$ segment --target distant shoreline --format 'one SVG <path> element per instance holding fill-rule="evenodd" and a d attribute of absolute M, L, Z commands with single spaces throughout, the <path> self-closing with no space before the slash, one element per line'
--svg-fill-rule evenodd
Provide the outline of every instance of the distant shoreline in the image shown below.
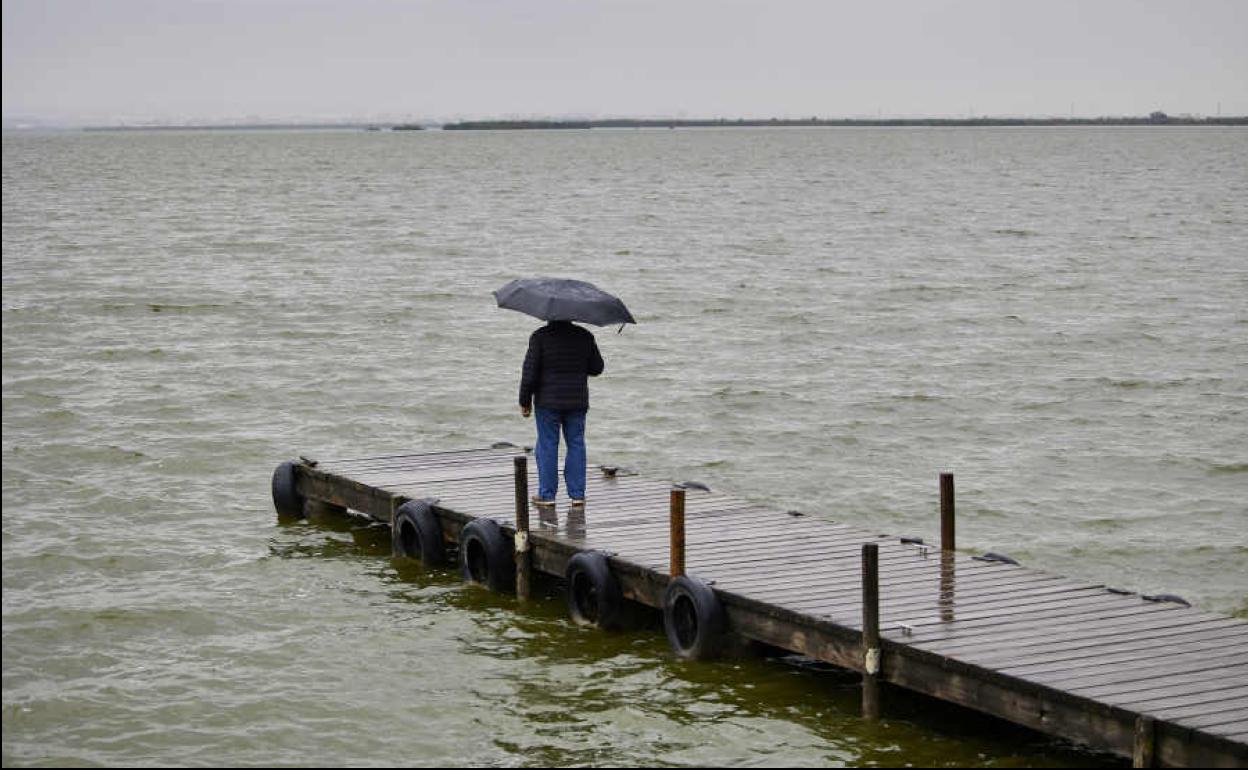
<path fill-rule="evenodd" d="M 743 118 L 727 119 L 619 118 L 584 120 L 521 120 L 499 119 L 464 121 L 445 123 L 277 123 L 89 126 L 80 130 L 95 132 L 138 131 L 222 131 L 237 130 L 260 131 L 303 130 L 413 131 L 432 129 L 456 131 L 487 130 L 560 130 L 617 129 L 858 127 L 865 128 L 901 127 L 905 128 L 990 127 L 1102 127 L 1125 126 L 1248 126 L 1248 116 L 1205 117 L 1171 116 L 1155 113 L 1149 116 L 1081 118 L 1011 118 L 991 117 L 969 118 L 857 118 L 831 119 L 814 117 L 802 119 L 772 118 Z"/>
<path fill-rule="evenodd" d="M 442 125 L 443 130 L 510 130 L 620 128 L 787 127 L 995 127 L 1028 126 L 1233 126 L 1248 125 L 1248 116 L 1204 118 L 1158 116 L 1140 117 L 1066 118 L 998 118 L 990 117 L 957 119 L 935 118 L 897 119 L 824 119 L 818 118 L 796 119 L 611 119 L 578 121 L 512 120 L 467 121 Z"/>

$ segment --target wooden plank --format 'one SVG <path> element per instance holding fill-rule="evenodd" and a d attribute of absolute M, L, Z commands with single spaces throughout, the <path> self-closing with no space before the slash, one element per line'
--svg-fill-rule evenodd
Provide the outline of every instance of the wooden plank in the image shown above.
<path fill-rule="evenodd" d="M 666 521 L 663 517 L 668 512 L 654 510 L 636 511 L 624 507 L 612 509 L 609 516 L 586 517 L 585 525 L 600 534 L 621 532 L 629 528 L 660 529 Z M 757 516 L 760 511 L 758 506 L 729 500 L 712 505 L 694 500 L 695 505 L 687 505 L 686 510 L 688 519 L 704 519 L 721 521 L 720 514 L 736 514 Z M 788 532 L 786 522 L 777 520 L 768 524 L 771 532 Z M 636 536 L 634 532 L 628 535 Z"/>
<path fill-rule="evenodd" d="M 852 561 L 850 548 L 822 549 L 817 546 L 811 546 L 791 553 L 778 554 L 766 553 L 733 562 L 730 557 L 717 554 L 706 562 L 706 569 L 714 569 L 740 580 L 753 581 L 770 594 L 786 594 L 794 584 L 811 585 L 812 580 L 802 580 L 805 575 L 834 583 L 840 576 L 852 574 L 849 565 Z M 944 578 L 930 564 L 881 550 L 881 567 L 889 574 L 888 586 L 914 583 L 956 595 L 964 587 L 969 590 L 984 584 L 1002 585 L 1022 583 L 1030 580 L 1059 581 L 1076 588 L 1099 587 L 1095 584 L 1047 574 L 1017 572 L 1003 573 L 981 565 L 966 565 L 955 580 Z M 865 541 L 857 541 L 850 547 L 855 548 Z M 802 565 L 796 575 L 797 565 Z M 807 565 L 813 565 L 813 571 Z"/>
<path fill-rule="evenodd" d="M 458 457 L 430 456 L 405 459 L 380 460 L 369 462 L 350 463 L 346 461 L 320 461 L 316 467 L 328 473 L 360 481 L 369 473 L 400 472 L 430 468 L 471 467 L 491 464 L 497 462 L 506 462 L 508 458 L 524 455 L 516 452 L 507 452 L 499 450 Z"/>
<path fill-rule="evenodd" d="M 492 517 L 506 514 L 506 507 L 497 501 L 497 490 L 506 485 L 502 482 L 504 477 L 498 474 L 489 474 L 462 478 L 446 478 L 432 479 L 421 482 L 378 485 L 391 492 L 413 496 L 438 496 L 456 505 L 459 510 L 480 517 Z M 587 491 L 587 496 L 597 492 L 597 497 L 588 502 L 586 513 L 592 518 L 610 510 L 614 505 L 629 506 L 635 508 L 656 508 L 659 504 L 660 495 L 651 490 L 642 491 L 612 490 L 608 493 L 601 490 L 595 490 L 591 484 Z M 704 498 L 737 504 L 744 502 L 724 495 L 708 496 Z M 531 481 L 530 493 L 536 494 L 536 483 Z M 612 497 L 618 496 L 618 500 L 612 500 L 608 494 Z"/>
<path fill-rule="evenodd" d="M 1059 581 L 1037 581 L 1026 585 L 1031 594 L 1023 593 L 1018 585 L 997 585 L 987 582 L 959 596 L 942 596 L 930 581 L 912 580 L 917 575 L 906 567 L 889 566 L 882 569 L 886 604 L 898 612 L 928 609 L 970 608 L 974 605 L 998 601 L 1003 597 L 1035 596 L 1076 591 L 1097 593 L 1101 590 L 1094 587 L 1076 588 Z M 806 567 L 811 573 L 809 583 L 791 585 L 787 590 L 755 595 L 760 599 L 810 614 L 817 614 L 839 610 L 846 604 L 855 606 L 852 600 L 851 575 L 815 572 L 815 567 Z M 715 570 L 700 570 L 700 574 L 722 585 L 748 591 L 758 582 Z"/>
<path fill-rule="evenodd" d="M 927 567 L 889 581 L 888 588 L 897 588 L 903 590 L 910 586 L 924 587 L 938 594 L 954 596 L 966 591 L 974 591 L 983 586 L 1017 586 L 1023 588 L 1028 584 L 1050 584 L 1059 581 L 1071 586 L 1087 587 L 1095 584 L 1078 582 L 1044 573 L 1028 572 L 1004 574 L 991 570 L 966 570 L 960 573 L 955 580 L 941 575 L 939 571 Z M 769 591 L 783 592 L 795 585 L 809 584 L 810 580 L 800 580 L 805 571 L 793 576 L 782 563 L 769 567 L 759 567 L 759 573 L 747 572 L 744 578 L 754 580 L 767 580 L 766 587 Z M 826 567 L 819 572 L 820 578 L 833 579 L 846 572 L 842 560 L 822 559 Z M 906 563 L 889 561 L 889 563 Z"/>
<path fill-rule="evenodd" d="M 892 583 L 886 584 L 884 602 L 899 613 L 917 610 L 940 611 L 950 610 L 967 614 L 957 620 L 968 622 L 998 616 L 975 614 L 978 608 L 985 607 L 1025 608 L 1031 603 L 1051 603 L 1078 597 L 1113 601 L 1103 589 L 1095 586 L 1074 587 L 1060 580 L 1053 580 L 1027 584 L 1023 587 L 1012 584 L 1002 586 L 986 585 L 979 591 L 969 591 L 961 597 L 947 598 L 933 591 L 934 586 L 915 586 L 904 592 L 896 590 Z M 816 586 L 785 595 L 764 594 L 758 598 L 796 607 L 813 613 L 832 612 L 843 605 L 844 588 L 818 591 Z M 953 620 L 939 617 L 927 623 L 916 620 L 915 628 L 948 624 Z"/>
<path fill-rule="evenodd" d="M 1193 693 L 1169 696 L 1162 698 L 1130 700 L 1103 699 L 1108 703 L 1143 713 L 1152 714 L 1159 719 L 1166 719 L 1167 709 L 1207 708 L 1204 713 L 1212 714 L 1239 706 L 1248 705 L 1248 696 L 1243 696 L 1243 688 L 1238 688 L 1238 699 L 1235 690 L 1229 685 L 1224 688 L 1209 690 L 1204 693 Z"/>
<path fill-rule="evenodd" d="M 626 554 L 635 561 L 640 561 L 629 547 L 628 532 L 617 530 L 605 533 L 600 530 L 587 528 L 583 534 L 574 538 L 571 532 L 571 520 L 562 531 L 555 530 L 554 535 L 582 541 L 591 541 L 597 543 L 602 547 L 617 553 Z M 686 514 L 687 526 L 691 537 L 716 526 L 721 523 L 748 519 L 751 514 L 749 509 L 720 511 L 712 517 L 696 514 Z M 667 547 L 654 549 L 650 552 L 654 558 L 667 554 Z"/>
<path fill-rule="evenodd" d="M 906 625 L 909 638 L 936 624 L 960 623 L 962 631 L 968 634 L 987 633 L 1002 627 L 1015 629 L 1024 623 L 1046 622 L 1084 619 L 1095 621 L 1110 617 L 1121 618 L 1138 615 L 1145 615 L 1160 611 L 1155 606 L 1120 603 L 1096 589 L 1077 591 L 1054 589 L 1050 592 L 1038 592 L 1011 601 L 1008 593 L 1002 601 L 992 596 L 982 602 L 969 602 L 948 608 L 930 607 L 920 613 L 911 608 L 893 609 L 889 616 Z"/>
<path fill-rule="evenodd" d="M 1196 671 L 1209 668 L 1208 661 L 1221 662 L 1234 657 L 1234 653 L 1219 653 L 1219 657 L 1209 658 L 1203 650 L 1190 653 L 1179 653 L 1160 655 L 1153 659 L 1144 659 L 1138 656 L 1130 660 L 1114 663 L 1106 663 L 1100 660 L 1101 656 L 1093 654 L 1083 661 L 1085 665 L 1080 668 L 1068 668 L 1055 673 L 1043 674 L 1019 675 L 1021 679 L 1070 690 L 1093 688 L 1106 688 L 1106 693 L 1115 688 L 1124 689 L 1136 686 L 1160 686 L 1159 682 L 1171 675 L 1178 675 L 1186 671 L 1190 677 Z"/>
<path fill-rule="evenodd" d="M 1241 724 L 1248 729 L 1248 707 L 1235 709 L 1234 708 L 1214 714 L 1210 714 L 1197 717 L 1190 717 L 1182 720 L 1183 725 L 1191 727 L 1222 728 L 1230 725 L 1233 732 L 1233 725 Z"/>
<path fill-rule="evenodd" d="M 749 570 L 770 571 L 799 563 L 835 563 L 843 567 L 843 562 L 850 560 L 847 554 L 865 542 L 871 542 L 855 535 L 845 535 L 819 542 L 812 541 L 803 530 L 797 528 L 781 531 L 768 525 L 735 528 L 728 534 L 716 531 L 713 523 L 704 523 L 698 538 L 689 545 L 698 549 L 703 569 L 732 570 L 741 575 L 747 574 Z M 620 550 L 629 552 L 640 558 L 650 558 L 660 545 L 646 533 L 639 533 L 620 544 Z M 903 564 L 903 561 L 889 557 L 889 565 Z"/>
<path fill-rule="evenodd" d="M 1146 713 L 1163 713 L 1166 708 L 1182 708 L 1210 704 L 1212 709 L 1223 711 L 1231 707 L 1248 706 L 1248 692 L 1240 685 L 1236 683 L 1214 685 L 1204 692 L 1156 696 L 1152 695 L 1134 695 L 1121 698 L 1105 698 L 1106 702 Z"/>
<path fill-rule="evenodd" d="M 553 518 L 557 531 L 562 530 L 575 519 L 582 530 L 597 537 L 611 537 L 620 548 L 625 548 L 632 539 L 640 537 L 649 538 L 653 537 L 648 530 L 666 525 L 666 511 L 663 515 L 649 514 L 644 518 L 623 512 L 616 518 L 605 521 L 589 521 L 583 513 L 569 511 L 561 515 L 556 514 Z M 730 525 L 734 522 L 749 522 L 756 511 L 752 506 L 735 507 L 726 505 L 698 505 L 687 509 L 687 516 L 692 526 L 697 526 L 700 533 L 712 527 Z M 654 550 L 660 550 L 656 544 Z"/>
<path fill-rule="evenodd" d="M 401 453 L 360 457 L 321 459 L 320 466 L 356 466 L 395 460 L 404 460 L 419 461 L 423 459 L 442 460 L 451 460 L 479 455 L 498 454 L 502 455 L 523 453 L 522 448 L 513 446 L 502 447 L 484 446 L 476 447 Z"/>
<path fill-rule="evenodd" d="M 925 634 L 946 632 L 955 623 L 959 624 L 957 631 L 964 634 L 997 633 L 1002 625 L 1013 631 L 1040 620 L 1062 620 L 1065 615 L 1096 620 L 1098 611 L 1105 617 L 1121 617 L 1129 615 L 1142 615 L 1163 611 L 1155 605 L 1118 601 L 1117 597 L 1097 587 L 1073 589 L 1058 584 L 1036 588 L 1026 593 L 1002 592 L 968 597 L 955 603 L 936 605 L 935 601 L 923 610 L 931 619 L 917 613 L 909 624 L 914 638 L 924 638 Z"/>
<path fill-rule="evenodd" d="M 1207 670 L 1182 670 L 1175 666 L 1151 679 L 1147 670 L 1135 670 L 1133 679 L 1117 681 L 1099 686 L 1075 687 L 1046 683 L 1086 697 L 1122 705 L 1129 705 L 1128 698 L 1140 698 L 1169 696 L 1176 697 L 1220 690 L 1238 689 L 1242 692 L 1248 692 L 1248 676 L 1244 676 L 1242 666 L 1240 675 L 1228 674 L 1228 669 L 1235 666 L 1234 661 L 1220 665 L 1211 665 Z"/>
<path fill-rule="evenodd" d="M 1201 631 L 1216 633 L 1239 630 L 1234 626 L 1213 623 L 1189 628 L 1181 627 L 1151 630 L 1146 635 L 1132 632 L 1118 635 L 1100 636 L 1089 639 L 1079 638 L 1061 642 L 1050 642 L 1030 650 L 1010 649 L 997 654 L 985 652 L 976 655 L 976 660 L 982 665 L 1001 667 L 1005 665 L 1046 665 L 1050 663 L 1070 663 L 1077 656 L 1083 660 L 1090 660 L 1104 652 L 1120 649 L 1122 645 L 1129 645 L 1145 641 L 1158 646 L 1163 645 L 1172 639 L 1189 639 L 1200 636 Z M 1013 670 L 1008 674 L 1015 677 L 1025 675 Z"/>
<path fill-rule="evenodd" d="M 1140 661 L 1132 665 L 1114 665 L 1058 676 L 1030 677 L 1034 681 L 1073 692 L 1094 691 L 1106 695 L 1122 693 L 1125 687 L 1133 688 L 1139 686 L 1161 689 L 1167 687 L 1175 681 L 1183 682 L 1200 673 L 1213 671 L 1212 675 L 1233 681 L 1236 673 L 1248 675 L 1248 652 L 1225 651 L 1215 655 L 1200 651 L 1194 653 L 1168 655 L 1149 662 Z"/>
<path fill-rule="evenodd" d="M 590 512 L 600 511 L 610 506 L 613 501 L 626 501 L 634 505 L 652 504 L 669 490 L 670 486 L 635 480 L 605 481 L 591 478 L 586 479 L 587 507 Z M 448 493 L 478 494 L 484 489 L 490 488 L 492 474 L 465 474 L 462 483 L 456 483 L 455 477 L 441 478 L 425 482 L 436 486 Z M 744 504 L 750 502 L 733 496 L 715 492 L 698 492 L 691 499 L 729 499 Z M 498 503 L 496 499 L 482 496 L 473 501 L 488 511 L 492 506 L 497 507 Z M 536 490 L 537 479 L 530 479 L 530 490 Z M 421 482 L 417 481 L 412 484 L 418 487 Z M 784 515 L 772 510 L 773 515 Z"/>
<path fill-rule="evenodd" d="M 918 601 L 913 600 L 899 601 L 891 597 L 883 603 L 885 626 L 904 630 L 908 642 L 923 631 L 937 625 L 962 624 L 961 629 L 968 635 L 987 632 L 994 627 L 1004 625 L 1013 628 L 1024 622 L 1069 615 L 1096 617 L 1098 613 L 1121 611 L 1125 614 L 1147 612 L 1149 608 L 1119 606 L 1096 588 L 1075 590 L 1058 585 L 1040 589 L 1021 597 L 1007 591 L 968 598 L 955 604 L 928 597 Z M 782 601 L 776 603 L 822 617 L 853 618 L 856 610 L 852 600 L 842 594 L 838 604 L 823 600 L 814 610 L 810 604 Z"/>
<path fill-rule="evenodd" d="M 499 455 L 479 458 L 468 462 L 425 462 L 410 464 L 379 465 L 365 469 L 353 470 L 345 473 L 333 466 L 317 465 L 322 470 L 375 486 L 384 486 L 395 482 L 385 480 L 392 479 L 411 479 L 410 483 L 419 483 L 423 480 L 430 481 L 441 479 L 469 478 L 494 475 L 500 468 L 506 468 L 515 457 L 526 457 L 520 454 Z"/>
<path fill-rule="evenodd" d="M 1023 624 L 1014 630 L 992 634 L 995 643 L 1003 652 L 1008 648 L 1048 643 L 1058 636 L 1089 631 L 1088 625 L 1081 623 L 1075 626 L 1064 623 L 1055 623 L 1040 627 Z M 1146 622 L 1114 625 L 1120 631 L 1140 632 L 1175 627 L 1180 628 L 1189 627 L 1194 628 L 1200 625 L 1235 625 L 1221 619 L 1205 621 L 1193 621 L 1183 613 L 1167 607 L 1167 611 L 1154 613 Z M 978 646 L 980 642 L 976 638 L 967 639 L 961 633 L 956 621 L 910 642 L 914 646 L 935 650 L 939 649 L 943 655 L 969 646 Z M 1100 634 L 1085 633 L 1089 638 Z M 1041 631 L 1043 638 L 1037 638 Z"/>
<path fill-rule="evenodd" d="M 806 552 L 790 554 L 786 559 L 783 554 L 767 553 L 755 558 L 747 558 L 736 564 L 701 544 L 696 544 L 699 568 L 719 579 L 730 579 L 763 588 L 769 580 L 785 580 L 785 584 L 771 591 L 776 594 L 788 594 L 792 583 L 810 585 L 812 580 L 803 578 L 815 578 L 834 585 L 852 582 L 851 558 L 844 551 L 831 554 L 813 548 Z M 889 554 L 881 554 L 881 568 L 888 579 L 916 578 L 919 584 L 931 582 L 931 575 L 923 565 L 911 563 L 904 559 L 891 558 Z M 625 550 L 642 558 L 650 554 L 631 549 Z M 851 547 L 860 548 L 864 540 L 854 540 Z"/>
<path fill-rule="evenodd" d="M 1142 629 L 1117 629 L 1110 627 L 1092 631 L 1085 640 L 1072 629 L 1067 629 L 1064 636 L 1047 635 L 1030 644 L 1014 643 L 1014 647 L 994 646 L 990 637 L 976 640 L 977 646 L 962 649 L 954 653 L 949 653 L 938 647 L 928 650 L 945 657 L 963 659 L 978 666 L 994 668 L 1003 660 L 1009 660 L 1011 654 L 1034 654 L 1039 658 L 1065 647 L 1082 646 L 1092 654 L 1096 655 L 1097 643 L 1106 643 L 1139 636 Z M 1159 633 L 1168 633 L 1177 630 L 1162 628 L 1149 631 Z M 1041 677 L 1018 677 L 1031 681 Z"/>
<path fill-rule="evenodd" d="M 992 648 L 999 628 L 1016 629 L 1024 625 L 1040 630 L 1057 621 L 1072 624 L 1080 622 L 1100 624 L 1111 618 L 1118 620 L 1157 611 L 1148 607 L 1120 607 L 1115 609 L 1103 603 L 1104 597 L 1090 595 L 1080 599 L 1065 598 L 1056 603 L 1027 605 L 1017 608 L 1017 614 L 1011 617 L 993 617 L 989 611 L 982 619 L 967 622 L 958 638 L 971 641 L 979 646 L 987 645 Z M 908 630 L 906 619 L 916 617 L 913 609 L 885 615 L 890 638 L 909 644 L 915 632 Z M 819 615 L 852 625 L 856 621 L 856 612 L 851 606 L 840 611 Z M 1035 597 L 1034 601 L 1041 601 L 1046 597 Z M 960 619 L 951 622 L 963 623 Z"/>
<path fill-rule="evenodd" d="M 306 498 L 319 500 L 368 514 L 380 520 L 388 521 L 394 496 L 368 486 L 335 478 L 303 465 L 296 465 L 295 481 L 297 493 Z"/>
<path fill-rule="evenodd" d="M 695 523 L 699 526 L 700 538 L 697 544 L 727 563 L 743 555 L 774 559 L 784 557 L 786 548 L 800 545 L 812 552 L 838 545 L 858 544 L 863 540 L 855 533 L 829 531 L 824 542 L 811 542 L 812 529 L 796 520 L 759 521 L 757 506 L 717 505 L 713 507 L 702 505 L 687 505 L 687 511 L 702 514 Z M 586 522 L 597 531 L 619 533 L 621 549 L 627 548 L 641 556 L 662 547 L 662 524 L 666 522 L 658 511 L 642 516 L 627 512 L 605 522 Z M 718 519 L 714 514 L 718 510 L 732 511 L 743 517 L 729 522 Z M 630 526 L 635 523 L 649 526 L 637 531 L 621 531 L 621 525 Z"/>
<path fill-rule="evenodd" d="M 1140 661 L 1146 663 L 1163 654 L 1223 648 L 1228 642 L 1244 636 L 1243 629 L 1229 628 L 1206 633 L 1195 632 L 1159 640 L 1152 638 L 1132 638 L 1113 644 L 1098 646 L 1095 656 L 1085 651 L 1074 650 L 1038 663 L 1023 658 L 997 668 L 1004 673 L 1027 677 L 1049 673 L 1085 669 L 1093 667 Z"/>
<path fill-rule="evenodd" d="M 785 571 L 792 563 L 821 561 L 827 565 L 826 571 L 830 574 L 846 571 L 860 545 L 865 542 L 880 542 L 879 538 L 864 538 L 855 533 L 829 533 L 819 538 L 812 537 L 808 530 L 792 529 L 778 533 L 768 541 L 760 541 L 746 533 L 734 531 L 729 534 L 718 533 L 716 539 L 697 543 L 704 546 L 707 568 L 730 567 L 744 578 L 760 579 Z M 932 563 L 885 547 L 880 556 L 889 567 L 906 566 L 934 576 L 940 574 Z M 963 574 L 996 574 L 990 566 L 976 562 L 960 565 Z M 638 547 L 646 541 L 640 540 L 633 547 L 638 555 L 646 555 L 646 549 Z M 763 527 L 752 534 L 766 535 L 770 529 Z"/>
<path fill-rule="evenodd" d="M 1064 606 L 1073 614 L 1082 611 L 1085 605 L 1093 604 L 1116 610 L 1152 611 L 1157 609 L 1156 605 L 1126 601 L 1098 586 L 1072 586 L 1062 581 L 1051 581 L 1022 585 L 987 586 L 950 597 L 928 594 L 920 605 L 925 610 L 940 609 L 942 616 L 926 621 L 916 619 L 912 626 L 916 634 L 939 631 L 954 622 L 962 623 L 962 628 L 978 628 L 1005 623 L 1012 624 L 1017 622 L 1014 616 L 1034 616 L 1052 608 L 1059 613 Z M 901 609 L 911 600 L 893 605 Z"/>
<path fill-rule="evenodd" d="M 986 581 L 978 585 L 968 585 L 963 593 L 943 594 L 933 582 L 901 582 L 904 578 L 893 574 L 883 589 L 886 593 L 883 600 L 893 614 L 908 620 L 915 631 L 946 624 L 956 619 L 975 620 L 990 607 L 1017 607 L 1026 612 L 1025 604 L 1039 602 L 1046 603 L 1079 596 L 1102 599 L 1105 591 L 1095 586 L 1077 587 L 1060 580 L 1042 579 L 1022 584 L 1011 583 L 1001 584 Z M 794 588 L 787 593 L 768 594 L 760 598 L 814 614 L 836 612 L 849 595 L 842 579 L 829 586 L 814 585 Z M 749 586 L 748 582 L 739 583 L 730 579 L 721 581 L 725 584 Z"/>
<path fill-rule="evenodd" d="M 1058 629 L 1037 628 L 1033 630 L 1034 639 L 1010 639 L 995 644 L 992 635 L 960 641 L 956 650 L 947 649 L 943 644 L 930 645 L 924 648 L 948 657 L 964 657 L 980 666 L 992 666 L 1015 655 L 1030 653 L 1042 648 L 1049 653 L 1059 652 L 1068 646 L 1082 645 L 1086 642 L 1106 643 L 1125 638 L 1185 631 L 1184 625 L 1168 626 L 1164 624 L 1168 621 L 1162 620 L 1161 624 L 1132 622 L 1118 626 L 1110 625 L 1088 630 L 1083 636 L 1078 633 L 1078 625 L 1065 625 Z M 1216 627 L 1225 621 L 1209 621 L 1208 626 Z"/>
<path fill-rule="evenodd" d="M 507 507 L 491 500 L 505 484 L 500 477 L 489 477 L 484 479 L 448 480 L 423 484 L 386 487 L 389 491 L 414 497 L 435 496 L 441 498 L 448 506 L 470 511 L 473 516 L 493 518 L 506 515 Z M 601 497 L 593 498 L 594 491 L 591 487 L 587 492 L 587 504 L 584 512 L 587 524 L 593 526 L 635 515 L 654 515 L 665 512 L 665 492 L 650 490 L 645 493 L 611 492 L 612 497 L 605 500 Z M 753 507 L 762 514 L 763 510 L 744 501 L 725 495 L 700 495 L 689 498 L 689 510 Z M 777 521 L 787 517 L 773 515 L 769 518 Z M 530 491 L 536 495 L 536 487 Z"/>
<path fill-rule="evenodd" d="M 850 535 L 842 537 L 830 538 L 823 542 L 798 542 L 793 545 L 776 538 L 768 548 L 748 543 L 740 548 L 726 548 L 721 551 L 717 544 L 707 544 L 714 557 L 707 560 L 707 568 L 728 567 L 744 579 L 768 580 L 784 574 L 796 563 L 814 562 L 824 564 L 821 574 L 830 577 L 847 572 L 854 552 L 864 542 L 879 542 Z M 923 575 L 935 585 L 940 576 L 939 569 L 929 562 L 887 549 L 881 549 L 881 559 L 891 569 L 904 567 L 909 571 Z M 958 579 L 988 576 L 1004 581 L 1036 573 L 1000 573 L 988 566 L 977 563 L 963 564 Z M 1045 576 L 1054 579 L 1068 579 L 1057 576 Z"/>
<path fill-rule="evenodd" d="M 626 492 L 638 499 L 646 499 L 668 491 L 672 485 L 655 483 L 651 480 L 629 477 L 621 479 L 605 479 L 591 475 L 586 478 L 587 492 L 593 492 L 597 496 L 586 499 L 591 505 L 599 504 L 615 495 Z M 464 491 L 480 491 L 483 485 L 488 485 L 488 480 L 474 479 L 466 479 L 471 482 L 463 485 Z M 749 502 L 730 495 L 713 492 L 697 492 L 693 497 L 730 497 L 741 502 Z M 478 502 L 484 505 L 496 504 L 497 500 L 482 497 Z M 466 468 L 496 467 L 505 463 L 481 465 L 462 466 Z M 530 478 L 530 488 L 535 489 L 537 485 L 537 478 Z M 433 482 L 443 484 L 455 479 Z M 465 473 L 465 477 L 479 475 Z M 485 474 L 484 478 L 488 479 L 489 474 Z M 449 466 L 434 466 L 440 468 Z"/>

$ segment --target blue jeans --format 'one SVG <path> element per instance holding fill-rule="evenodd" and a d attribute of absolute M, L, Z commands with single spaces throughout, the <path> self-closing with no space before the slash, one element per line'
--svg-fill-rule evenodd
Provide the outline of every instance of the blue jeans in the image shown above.
<path fill-rule="evenodd" d="M 561 427 L 567 448 L 564 470 L 565 485 L 570 498 L 583 499 L 585 494 L 586 454 L 584 437 L 586 418 L 586 410 L 556 410 L 535 408 L 535 419 L 538 437 L 535 451 L 539 478 L 539 498 L 552 501 L 556 499 L 558 487 L 558 466 L 559 436 Z"/>

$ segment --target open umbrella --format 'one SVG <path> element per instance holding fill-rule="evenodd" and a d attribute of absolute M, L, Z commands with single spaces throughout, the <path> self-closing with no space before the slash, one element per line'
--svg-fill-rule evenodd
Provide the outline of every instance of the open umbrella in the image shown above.
<path fill-rule="evenodd" d="M 587 282 L 571 279 L 533 278 L 513 280 L 493 293 L 499 307 L 516 310 L 547 321 L 577 321 L 602 326 L 617 324 L 636 323 L 632 315 L 620 299 Z"/>

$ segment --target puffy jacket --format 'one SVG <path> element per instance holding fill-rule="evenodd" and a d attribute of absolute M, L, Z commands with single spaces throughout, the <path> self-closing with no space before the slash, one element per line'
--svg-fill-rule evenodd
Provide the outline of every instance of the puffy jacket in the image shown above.
<path fill-rule="evenodd" d="M 564 410 L 587 410 L 589 406 L 587 377 L 600 375 L 604 369 L 604 363 L 591 332 L 570 322 L 554 321 L 537 330 L 531 335 L 523 366 L 519 392 L 520 405 L 528 408 L 534 400 L 538 408 Z"/>

